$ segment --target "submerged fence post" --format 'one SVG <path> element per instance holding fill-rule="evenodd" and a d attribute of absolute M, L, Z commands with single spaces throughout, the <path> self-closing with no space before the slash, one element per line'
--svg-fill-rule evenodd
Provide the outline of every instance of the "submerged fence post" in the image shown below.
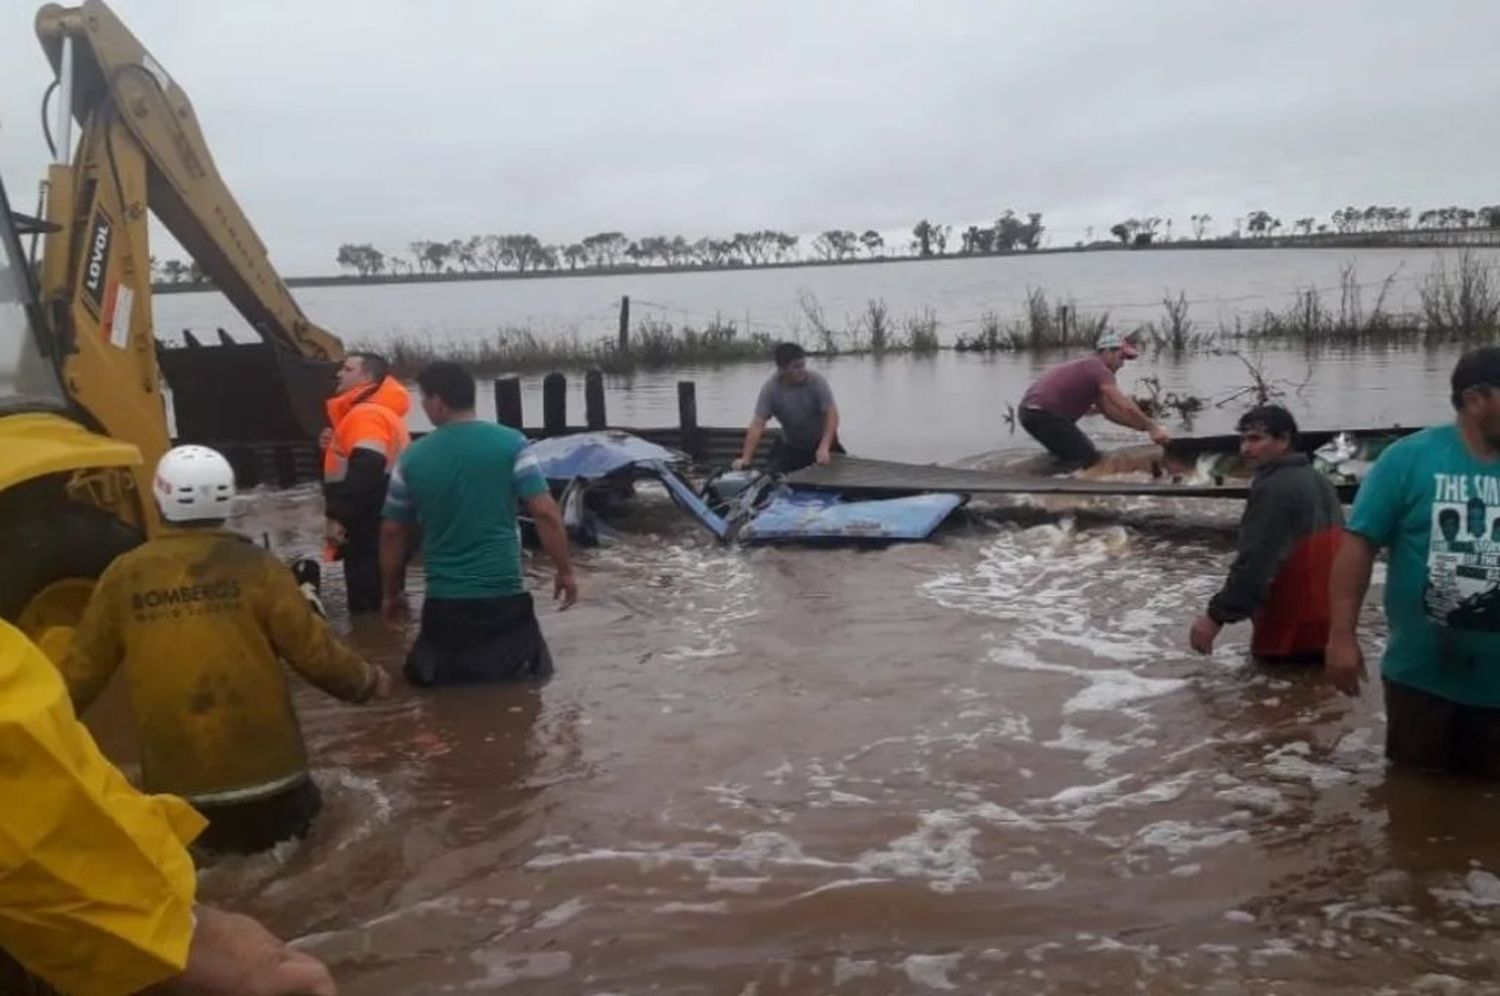
<path fill-rule="evenodd" d="M 619 319 L 618 344 L 618 350 L 623 353 L 629 351 L 629 331 L 630 299 L 628 295 L 624 295 L 621 299 Z"/>
<path fill-rule="evenodd" d="M 516 377 L 495 379 L 494 384 L 496 419 L 498 423 L 519 430 L 523 429 L 523 410 L 520 378 Z"/>
<path fill-rule="evenodd" d="M 566 377 L 560 372 L 552 372 L 545 376 L 543 382 L 543 425 L 544 435 L 550 436 L 563 434 L 567 426 L 566 403 Z"/>
<path fill-rule="evenodd" d="M 607 428 L 606 405 L 603 376 L 601 371 L 596 369 L 587 371 L 585 378 L 585 415 L 587 428 L 591 430 L 601 430 Z"/>
<path fill-rule="evenodd" d="M 679 448 L 686 452 L 696 460 L 702 457 L 699 441 L 699 434 L 696 401 L 696 384 L 692 381 L 677 381 L 679 419 Z"/>

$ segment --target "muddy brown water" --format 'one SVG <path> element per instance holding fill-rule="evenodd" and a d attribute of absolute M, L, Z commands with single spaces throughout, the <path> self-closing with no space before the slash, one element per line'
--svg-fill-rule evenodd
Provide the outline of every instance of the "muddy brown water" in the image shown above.
<path fill-rule="evenodd" d="M 1022 501 L 972 508 L 927 543 L 868 550 L 721 547 L 645 487 L 612 546 L 579 552 L 583 601 L 569 612 L 541 611 L 559 673 L 545 689 L 400 690 L 389 703 L 350 708 L 299 686 L 296 697 L 327 807 L 309 840 L 203 871 L 202 897 L 255 914 L 331 964 L 345 993 L 649 993 L 763 996 L 776 993 L 1429 993 L 1499 992 L 1492 927 L 1500 906 L 1500 799 L 1485 785 L 1389 774 L 1381 756 L 1383 717 L 1378 688 L 1348 701 L 1307 670 L 1270 671 L 1246 662 L 1247 628 L 1228 628 L 1210 659 L 1187 650 L 1186 629 L 1220 581 L 1230 558 L 1238 503 L 1121 499 Z M 1398 352 L 1319 360 L 1315 390 L 1291 399 L 1306 421 L 1441 421 L 1452 353 Z M 290 558 L 320 545 L 320 505 L 314 489 L 246 495 L 235 524 Z M 870 456 L 946 458 L 921 410 L 907 406 L 909 432 L 871 403 L 882 430 L 851 429 Z M 398 671 L 407 635 L 347 620 L 337 573 L 325 585 L 333 618 L 371 658 Z M 946 405 L 1009 365 L 965 366 L 953 357 Z M 1012 445 L 994 423 L 967 423 L 950 450 Z M 1364 632 L 1372 663 L 1383 641 L 1378 576 Z M 119 712 L 94 720 L 110 750 L 129 759 Z M 1197 380 L 1238 360 L 1200 358 L 1172 371 L 1184 384 Z M 731 370 L 699 396 L 716 397 L 745 378 Z M 899 385 L 901 367 L 848 364 Z M 1313 362 L 1291 353 L 1275 361 L 1286 375 Z M 533 564 L 532 587 L 545 594 L 549 574 Z M 1230 410 L 1207 417 L 1226 429 Z"/>
<path fill-rule="evenodd" d="M 662 496 L 643 490 L 616 545 L 579 554 L 584 599 L 570 612 L 541 612 L 560 672 L 546 688 L 401 689 L 388 703 L 350 708 L 299 686 L 297 701 L 328 806 L 309 839 L 257 857 L 224 861 L 202 872 L 201 898 L 251 912 L 331 963 L 345 993 L 607 993 L 1480 992 L 1494 989 L 1493 915 L 1500 905 L 1495 794 L 1480 785 L 1388 775 L 1381 757 L 1382 705 L 1372 689 L 1351 703 L 1306 671 L 1269 671 L 1245 662 L 1246 630 L 1229 628 L 1211 659 L 1188 652 L 1185 631 L 1227 564 L 1236 510 L 1231 503 L 1153 505 L 1143 500 L 1030 503 L 980 508 L 947 526 L 933 543 L 873 549 L 726 549 L 687 525 Z M 320 509 L 315 491 L 250 495 L 236 524 L 289 555 L 317 547 Z M 405 636 L 361 623 L 351 636 L 374 660 L 398 669 Z M 348 630 L 337 574 L 326 585 L 332 616 Z M 1379 646 L 1379 614 L 1370 612 L 1367 648 Z"/>

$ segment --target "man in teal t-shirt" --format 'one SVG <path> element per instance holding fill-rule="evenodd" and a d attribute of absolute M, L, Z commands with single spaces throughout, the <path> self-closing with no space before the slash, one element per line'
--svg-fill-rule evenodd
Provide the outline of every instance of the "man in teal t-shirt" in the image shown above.
<path fill-rule="evenodd" d="M 1456 423 L 1422 430 L 1393 444 L 1380 456 L 1361 485 L 1335 565 L 1330 586 L 1332 621 L 1325 666 L 1330 679 L 1347 694 L 1357 694 L 1365 668 L 1354 630 L 1378 549 L 1391 549 L 1385 596 L 1390 638 L 1382 663 L 1388 722 L 1386 755 L 1396 764 L 1500 777 L 1500 544 L 1495 527 L 1500 520 L 1500 347 L 1485 347 L 1467 352 L 1454 367 L 1451 384 Z"/>
<path fill-rule="evenodd" d="M 426 583 L 420 633 L 406 661 L 406 675 L 415 684 L 428 685 L 501 680 L 543 680 L 552 673 L 551 659 L 522 578 L 517 507 L 523 501 L 535 523 L 540 540 L 556 567 L 554 595 L 566 610 L 578 595 L 561 514 L 534 459 L 525 453 L 527 439 L 516 430 L 474 417 L 474 379 L 457 364 L 437 361 L 418 374 L 423 407 L 436 429 L 404 451 L 393 472 L 384 509 L 381 542 L 383 610 L 388 621 L 399 622 L 405 616 L 404 569 L 413 531 L 421 527 Z"/>

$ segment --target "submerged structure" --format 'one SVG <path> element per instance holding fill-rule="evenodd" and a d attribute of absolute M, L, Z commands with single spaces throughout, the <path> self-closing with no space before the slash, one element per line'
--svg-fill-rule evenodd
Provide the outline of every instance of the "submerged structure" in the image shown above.
<path fill-rule="evenodd" d="M 877 543 L 925 540 L 973 495 L 1143 496 L 1233 499 L 1246 497 L 1251 482 L 1238 458 L 1238 435 L 1191 437 L 1173 441 L 1166 450 L 1135 453 L 1137 466 L 1150 471 L 1127 478 L 1045 474 L 1035 466 L 988 470 L 914 464 L 846 456 L 781 477 L 751 470 L 712 474 L 696 489 L 686 475 L 687 455 L 615 429 L 553 437 L 536 442 L 529 449 L 558 496 L 570 534 L 582 542 L 596 541 L 610 532 L 604 520 L 610 510 L 630 496 L 638 480 L 658 480 L 682 509 L 722 541 L 748 543 Z M 1332 481 L 1343 500 L 1350 500 L 1366 470 L 1383 448 L 1414 429 L 1394 428 L 1302 433 L 1298 445 Z"/>

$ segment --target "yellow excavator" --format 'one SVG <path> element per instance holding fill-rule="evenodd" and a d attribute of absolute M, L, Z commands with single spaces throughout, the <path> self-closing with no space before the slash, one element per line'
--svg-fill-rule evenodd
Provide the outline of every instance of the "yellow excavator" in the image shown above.
<path fill-rule="evenodd" d="M 222 444 L 315 437 L 324 422 L 323 405 L 343 350 L 339 339 L 308 321 L 271 265 L 265 248 L 219 175 L 186 94 L 104 3 L 90 0 L 78 7 L 44 6 L 36 16 L 36 33 L 57 77 L 42 102 L 53 159 L 41 191 L 41 218 L 14 213 L 0 183 L 0 616 L 13 621 L 56 660 L 64 653 L 97 576 L 113 558 L 162 528 L 149 491 L 153 467 L 170 443 L 162 375 L 171 388 L 178 440 Z M 261 337 L 260 343 L 202 345 L 190 336 L 183 347 L 163 347 L 154 336 L 147 213 L 154 214 Z"/>

